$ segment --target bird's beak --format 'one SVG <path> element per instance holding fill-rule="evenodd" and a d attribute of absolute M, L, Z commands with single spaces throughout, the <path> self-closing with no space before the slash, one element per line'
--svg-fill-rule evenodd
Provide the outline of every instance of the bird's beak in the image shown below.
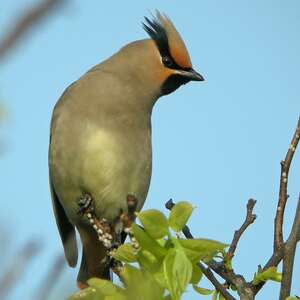
<path fill-rule="evenodd" d="M 204 81 L 204 77 L 193 69 L 189 69 L 191 70 L 178 70 L 178 75 L 179 73 L 182 77 L 183 76 L 191 81 Z"/>

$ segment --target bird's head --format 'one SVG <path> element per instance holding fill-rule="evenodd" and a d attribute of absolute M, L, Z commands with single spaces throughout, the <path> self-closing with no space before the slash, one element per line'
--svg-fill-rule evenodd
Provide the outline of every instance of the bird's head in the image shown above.
<path fill-rule="evenodd" d="M 150 47 L 155 47 L 155 57 L 152 62 L 156 69 L 156 80 L 160 81 L 161 85 L 161 95 L 165 95 L 175 91 L 178 87 L 191 81 L 204 81 L 203 77 L 193 69 L 190 57 L 188 51 L 182 38 L 169 18 L 158 11 L 156 11 L 156 16 L 151 21 L 149 18 L 145 17 L 146 22 L 142 25 L 151 38 L 153 42 Z"/>
<path fill-rule="evenodd" d="M 182 85 L 192 81 L 204 81 L 203 77 L 193 69 L 190 57 L 187 49 L 182 38 L 169 18 L 157 11 L 152 20 L 146 17 L 143 26 L 145 30 L 149 35 L 150 39 L 139 40 L 131 43 L 125 46 L 117 53 L 112 58 L 107 60 L 106 64 L 110 70 L 113 69 L 118 73 L 123 80 L 128 80 L 129 84 L 134 83 L 135 94 L 141 96 L 149 96 L 150 102 L 163 95 L 166 95 L 174 91 Z"/>

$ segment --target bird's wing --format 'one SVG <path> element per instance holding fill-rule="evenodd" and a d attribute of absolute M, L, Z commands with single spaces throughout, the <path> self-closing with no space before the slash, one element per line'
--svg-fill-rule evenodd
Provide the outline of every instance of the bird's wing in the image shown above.
<path fill-rule="evenodd" d="M 67 259 L 68 263 L 71 267 L 75 267 L 77 263 L 78 256 L 78 252 L 76 240 L 76 234 L 74 226 L 70 222 L 58 198 L 51 180 L 51 173 L 50 176 L 50 188 L 53 207 L 54 212 L 61 239 L 63 244 L 66 259 Z"/>

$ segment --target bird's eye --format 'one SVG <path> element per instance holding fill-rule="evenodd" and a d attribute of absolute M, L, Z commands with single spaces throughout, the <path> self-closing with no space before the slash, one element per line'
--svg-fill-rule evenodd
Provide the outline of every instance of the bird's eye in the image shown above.
<path fill-rule="evenodd" d="M 173 64 L 173 60 L 168 56 L 163 56 L 162 59 L 163 64 L 167 67 L 171 67 Z"/>

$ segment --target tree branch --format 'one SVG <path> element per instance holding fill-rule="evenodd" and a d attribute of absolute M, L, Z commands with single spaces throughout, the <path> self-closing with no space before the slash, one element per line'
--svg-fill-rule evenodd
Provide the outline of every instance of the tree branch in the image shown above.
<path fill-rule="evenodd" d="M 287 191 L 287 187 L 289 171 L 300 137 L 300 117 L 297 126 L 297 127 L 286 155 L 285 160 L 281 162 L 281 172 L 278 204 L 274 224 L 274 247 L 273 254 L 265 265 L 262 270 L 263 271 L 271 267 L 276 266 L 283 260 L 283 276 L 281 286 L 281 292 L 280 300 L 283 300 L 290 295 L 293 271 L 294 258 L 297 243 L 300 241 L 300 194 L 299 196 L 297 209 L 292 228 L 288 239 L 286 243 L 283 242 L 283 236 L 282 231 L 285 207 L 288 198 Z M 252 300 L 260 290 L 264 286 L 265 282 L 255 285 L 251 282 L 247 282 L 243 276 L 235 273 L 232 269 L 228 270 L 223 261 L 219 262 L 212 260 L 207 263 L 208 269 L 201 263 L 200 267 L 205 275 L 222 294 L 227 299 L 223 291 L 227 292 L 223 285 L 218 282 L 213 282 L 215 278 L 212 270 L 230 284 L 235 286 L 241 298 L 239 299 Z M 255 222 L 256 216 L 253 211 L 256 201 L 250 198 L 247 205 L 247 211 L 246 218 L 239 230 L 235 231 L 228 253 L 232 257 L 234 254 L 238 243 L 242 235 L 251 223 Z M 186 238 L 194 238 L 187 225 L 182 230 Z M 171 210 L 175 204 L 174 204 L 171 198 L 165 205 L 167 209 Z M 205 274 L 203 270 L 207 270 Z"/>
<path fill-rule="evenodd" d="M 1 299 L 5 299 L 10 292 L 15 286 L 18 281 L 24 274 L 27 269 L 28 265 L 41 249 L 41 242 L 33 240 L 26 243 L 19 252 L 12 264 L 8 270 L 3 276 L 0 281 L 0 295 Z"/>
<path fill-rule="evenodd" d="M 297 242 L 299 241 L 300 227 L 300 195 L 299 195 L 297 208 L 292 228 L 288 239 L 286 243 L 284 248 L 283 267 L 282 279 L 281 283 L 280 296 L 280 300 L 283 300 L 290 296 L 292 280 L 294 263 L 295 254 Z"/>
<path fill-rule="evenodd" d="M 256 200 L 252 199 L 249 199 L 247 205 L 247 212 L 245 220 L 241 227 L 239 228 L 240 229 L 235 231 L 234 236 L 229 249 L 228 254 L 231 257 L 233 257 L 238 243 L 242 235 L 248 227 L 250 225 L 255 221 L 257 215 L 253 214 L 253 210 L 256 203 Z"/>
<path fill-rule="evenodd" d="M 33 298 L 36 300 L 41 300 L 48 299 L 48 298 L 50 294 L 65 266 L 65 260 L 64 256 L 60 255 L 58 256 L 57 256 L 47 274 L 45 279 L 43 281 L 37 292 L 36 296 Z"/>
<path fill-rule="evenodd" d="M 274 222 L 274 253 L 278 249 L 283 246 L 283 235 L 282 231 L 284 215 L 285 208 L 288 197 L 287 190 L 289 171 L 292 160 L 297 146 L 300 138 L 300 118 L 299 118 L 297 126 L 285 158 L 285 160 L 281 161 L 281 173 L 280 180 L 279 197 L 276 214 Z"/>
<path fill-rule="evenodd" d="M 236 300 L 226 289 L 216 278 L 210 268 L 206 268 L 200 261 L 198 264 L 198 265 L 202 272 L 210 282 L 214 285 L 215 289 L 221 293 L 226 300 Z"/>
<path fill-rule="evenodd" d="M 283 241 L 283 236 L 282 232 L 284 212 L 286 204 L 288 197 L 287 192 L 287 188 L 288 178 L 290 166 L 300 138 L 300 118 L 299 118 L 296 129 L 291 142 L 284 161 L 281 162 L 281 174 L 280 179 L 279 198 L 277 207 L 276 216 L 274 222 L 274 249 L 272 255 L 266 264 L 262 269 L 263 271 L 273 266 L 278 266 L 282 259 L 285 259 L 286 264 L 293 265 L 293 261 L 287 262 L 286 253 L 286 245 Z M 295 234 L 297 242 L 300 240 L 300 228 L 297 233 L 293 232 L 293 228 L 298 225 L 293 225 L 290 235 L 288 240 L 290 240 L 291 236 Z M 253 286 L 253 291 L 255 295 L 260 291 L 263 286 L 264 286 L 265 282 L 263 282 L 258 285 Z M 296 215 L 294 220 L 294 224 L 300 222 L 296 220 L 299 218 L 298 213 L 299 207 L 298 205 Z M 286 268 L 284 272 L 286 273 Z"/>
<path fill-rule="evenodd" d="M 26 12 L 18 19 L 13 27 L 8 32 L 0 41 L 0 60 L 4 58 L 5 56 L 19 41 L 34 25 L 37 25 L 40 20 L 51 12 L 57 5 L 62 3 L 64 0 L 43 0 L 37 5 Z"/>

